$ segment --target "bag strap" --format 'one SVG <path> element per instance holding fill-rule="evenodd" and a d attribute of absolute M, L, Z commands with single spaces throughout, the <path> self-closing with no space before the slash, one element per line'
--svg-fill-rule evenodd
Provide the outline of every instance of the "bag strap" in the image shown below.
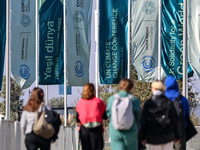
<path fill-rule="evenodd" d="M 45 103 L 44 103 L 42 104 L 41 105 L 41 112 L 45 112 Z M 39 112 L 38 109 L 37 112 Z"/>
<path fill-rule="evenodd" d="M 133 97 L 133 95 L 131 94 L 129 94 L 128 97 L 131 101 Z"/>
<path fill-rule="evenodd" d="M 179 100 L 183 97 L 180 93 L 175 99 L 175 101 L 181 101 Z"/>
<path fill-rule="evenodd" d="M 120 99 L 120 97 L 118 93 L 117 93 L 115 95 L 114 93 L 114 97 L 117 99 Z"/>
<path fill-rule="evenodd" d="M 117 92 L 115 95 L 114 93 L 114 97 L 117 99 L 121 99 L 121 98 Z M 133 97 L 132 93 L 131 95 L 130 93 L 127 97 L 131 100 Z"/>

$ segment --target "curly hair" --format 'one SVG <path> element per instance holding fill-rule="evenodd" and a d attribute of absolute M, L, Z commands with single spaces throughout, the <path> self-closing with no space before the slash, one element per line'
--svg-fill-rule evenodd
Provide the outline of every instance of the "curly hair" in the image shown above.
<path fill-rule="evenodd" d="M 28 102 L 24 108 L 23 107 L 24 112 L 25 110 L 30 112 L 34 112 L 37 111 L 40 106 L 43 101 L 44 103 L 44 93 L 42 89 L 37 87 L 36 87 L 32 90 L 31 95 Z"/>
<path fill-rule="evenodd" d="M 94 97 L 95 97 L 95 88 L 93 84 L 92 83 L 88 83 L 84 85 L 82 95 L 82 99 L 90 99 Z"/>

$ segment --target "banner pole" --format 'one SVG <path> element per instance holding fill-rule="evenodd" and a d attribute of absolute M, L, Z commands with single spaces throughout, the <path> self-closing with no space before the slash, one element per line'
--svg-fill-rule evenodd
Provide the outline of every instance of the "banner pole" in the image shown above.
<path fill-rule="evenodd" d="M 64 0 L 63 3 L 63 18 L 64 34 L 64 125 L 66 128 L 67 124 L 67 60 L 66 62 L 67 56 L 66 58 L 67 53 L 66 55 L 67 51 L 66 53 L 67 48 L 67 44 L 66 29 L 67 25 L 66 24 L 66 0 Z"/>
<path fill-rule="evenodd" d="M 96 45 L 95 60 L 96 58 L 95 63 L 95 70 L 96 74 L 95 74 L 96 90 L 96 97 L 98 97 L 98 83 L 99 69 L 98 65 L 99 61 L 99 0 L 96 0 L 96 4 L 95 17 L 95 37 Z"/>
<path fill-rule="evenodd" d="M 36 36 L 36 87 L 38 87 L 38 60 L 39 46 L 39 13 L 38 4 L 38 0 L 36 0 L 35 3 L 35 13 L 36 25 L 35 23 L 36 27 L 36 30 L 35 28 L 36 34 L 35 32 Z"/>
<path fill-rule="evenodd" d="M 9 46 L 10 40 L 10 36 L 9 32 L 10 28 L 10 0 L 6 0 L 6 114 L 5 119 L 8 120 L 10 119 L 10 44 Z"/>
<path fill-rule="evenodd" d="M 187 66 L 187 0 L 184 0 L 184 12 L 183 21 L 184 19 L 183 28 L 183 97 L 184 95 L 187 99 L 188 97 L 188 81 Z"/>
<path fill-rule="evenodd" d="M 128 67 L 128 71 L 127 73 L 128 75 L 127 76 L 129 80 L 130 78 L 130 43 L 131 45 L 130 38 L 130 0 L 128 0 L 128 64 L 127 62 Z"/>
<path fill-rule="evenodd" d="M 159 0 L 159 19 L 158 23 L 159 21 L 158 28 L 159 28 L 158 31 L 159 42 L 158 43 L 158 80 L 161 80 L 161 55 L 162 43 L 161 39 L 162 39 L 161 31 L 162 21 L 162 0 Z"/>
<path fill-rule="evenodd" d="M 48 103 L 48 85 L 46 85 L 46 101 L 45 101 L 47 105 Z"/>

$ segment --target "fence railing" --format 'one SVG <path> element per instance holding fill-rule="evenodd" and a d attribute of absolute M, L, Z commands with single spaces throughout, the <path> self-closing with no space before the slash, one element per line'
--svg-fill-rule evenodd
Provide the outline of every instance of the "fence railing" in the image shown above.
<path fill-rule="evenodd" d="M 200 126 L 197 126 L 195 127 L 198 133 L 199 134 L 197 134 L 191 139 L 187 142 L 187 150 L 200 150 Z"/>
<path fill-rule="evenodd" d="M 16 122 L 8 120 L 0 120 L 0 150 L 26 150 L 24 142 L 24 135 L 21 133 L 20 124 L 19 122 Z M 61 126 L 60 129 L 60 131 L 58 135 L 58 140 L 55 142 L 51 144 L 51 150 L 78 150 L 78 128 L 70 127 L 65 127 Z"/>
<path fill-rule="evenodd" d="M 21 135 L 20 124 L 21 123 L 12 121 L 6 120 L 0 120 L 0 150 L 26 150 L 24 142 L 24 136 L 22 133 Z M 67 127 L 61 126 L 60 129 L 60 131 L 58 135 L 58 139 L 57 141 L 51 144 L 51 150 L 79 150 L 79 146 L 78 141 L 79 143 L 78 132 L 78 127 L 74 128 L 75 127 Z M 198 132 L 199 133 L 192 138 L 192 139 L 187 142 L 187 150 L 200 150 L 200 128 L 198 125 L 196 128 Z M 111 149 L 110 146 L 109 133 L 108 128 L 105 128 L 104 136 L 105 146 L 105 150 L 109 150 Z"/>

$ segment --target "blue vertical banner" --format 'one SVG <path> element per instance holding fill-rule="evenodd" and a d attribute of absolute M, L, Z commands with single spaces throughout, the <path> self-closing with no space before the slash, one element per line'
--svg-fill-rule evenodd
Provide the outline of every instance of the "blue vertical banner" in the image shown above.
<path fill-rule="evenodd" d="M 10 38 L 11 60 L 11 70 L 14 77 L 19 86 L 23 89 L 30 87 L 35 80 L 35 1 L 27 0 L 10 0 L 11 4 L 11 9 L 10 14 L 11 18 L 10 23 Z"/>
<path fill-rule="evenodd" d="M 127 44 L 128 20 L 128 0 L 100 0 L 100 16 L 99 37 L 99 63 L 100 83 L 103 84 L 118 84 L 121 78 L 127 77 Z"/>
<path fill-rule="evenodd" d="M 132 59 L 132 63 L 138 74 L 138 80 L 141 81 L 146 82 L 150 82 L 154 81 L 159 78 L 158 77 L 158 25 L 159 5 L 159 1 L 157 0 L 135 0 L 131 1 L 131 39 Z M 161 69 L 161 79 L 164 79 L 165 75 L 165 74 L 162 68 Z"/>
<path fill-rule="evenodd" d="M 40 4 L 39 16 L 40 14 L 39 21 L 39 33 L 40 37 L 39 42 L 40 40 L 39 53 L 39 85 L 44 85 L 63 84 L 64 80 L 64 63 L 63 58 L 64 60 L 63 50 L 64 46 L 63 35 L 63 5 L 61 1 L 59 0 L 47 0 Z"/>
<path fill-rule="evenodd" d="M 65 85 L 61 84 L 59 86 L 59 95 L 64 95 L 64 86 Z M 67 86 L 67 95 L 71 95 L 72 93 L 72 87 L 71 86 Z"/>
<path fill-rule="evenodd" d="M 182 79 L 183 75 L 183 11 L 184 9 L 183 0 L 175 0 L 171 1 L 167 0 L 163 0 L 162 19 L 162 66 L 167 76 L 173 76 L 177 79 Z M 188 62 L 188 69 L 187 67 L 188 77 L 190 77 L 193 75 L 193 71 Z"/>
<path fill-rule="evenodd" d="M 67 29 L 66 33 L 67 51 L 67 80 L 67 84 L 70 86 L 82 86 L 89 82 L 89 66 L 90 58 L 91 36 L 91 26 L 92 12 L 93 0 L 66 0 L 66 4 L 67 8 L 66 13 L 66 19 Z"/>
<path fill-rule="evenodd" d="M 0 66 L 0 91 L 2 87 L 3 72 L 4 70 L 4 62 L 5 52 L 6 36 L 6 0 L 1 0 L 0 3 L 0 59 L 1 57 Z"/>

